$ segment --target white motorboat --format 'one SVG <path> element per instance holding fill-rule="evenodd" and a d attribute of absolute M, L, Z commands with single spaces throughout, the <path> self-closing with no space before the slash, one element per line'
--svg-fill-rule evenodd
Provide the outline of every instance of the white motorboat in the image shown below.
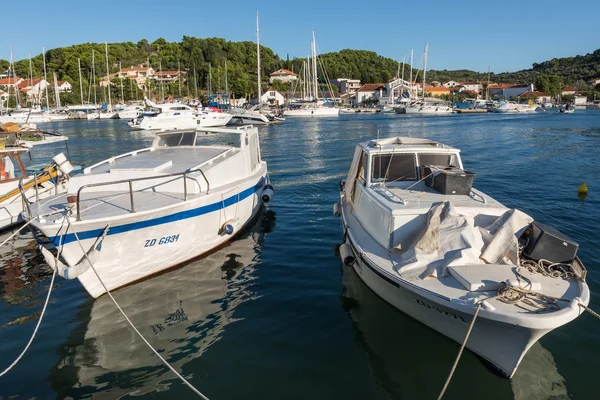
<path fill-rule="evenodd" d="M 119 119 L 119 115 L 117 112 L 113 111 L 103 110 L 104 111 L 94 112 L 87 114 L 87 119 L 90 120 L 94 120 L 113 119 Z"/>
<path fill-rule="evenodd" d="M 170 103 L 166 104 L 153 104 L 150 111 L 143 113 L 143 115 L 127 123 L 132 129 L 139 130 L 183 130 L 196 129 L 199 123 L 197 119 L 196 110 L 184 104 L 176 103 Z"/>
<path fill-rule="evenodd" d="M 338 107 L 334 107 L 320 106 L 314 105 L 316 106 L 305 106 L 298 108 L 293 109 L 289 109 L 283 112 L 284 117 L 332 117 L 339 116 L 340 110 Z"/>
<path fill-rule="evenodd" d="M 593 100 L 593 101 L 587 104 L 586 108 L 593 109 L 600 109 L 600 100 Z"/>
<path fill-rule="evenodd" d="M 339 250 L 344 264 L 351 265 L 361 279 L 378 295 L 403 312 L 459 343 L 463 343 L 469 326 L 478 311 L 477 317 L 466 347 L 492 364 L 504 375 L 511 377 L 528 349 L 544 335 L 576 318 L 589 303 L 590 293 L 585 280 L 586 270 L 576 255 L 577 244 L 561 233 L 536 221 L 521 211 L 509 209 L 489 196 L 471 187 L 473 175 L 464 170 L 458 149 L 424 139 L 396 137 L 361 143 L 357 146 L 347 180 L 341 184 L 340 203 L 335 204 L 334 211 L 343 218 L 344 243 Z"/>
<path fill-rule="evenodd" d="M 41 112 L 36 112 L 32 111 L 14 111 L 9 113 L 1 114 L 0 117 L 0 124 L 9 123 L 25 124 L 26 123 L 42 123 L 51 122 L 52 118 L 45 113 Z"/>
<path fill-rule="evenodd" d="M 133 104 L 131 105 L 125 106 L 125 107 L 117 112 L 119 119 L 131 120 L 142 116 L 144 112 L 144 107 L 141 105 L 137 104 Z"/>
<path fill-rule="evenodd" d="M 255 216 L 262 204 L 269 201 L 274 193 L 269 183 L 266 162 L 261 159 L 258 130 L 250 125 L 235 129 L 211 128 L 200 131 L 175 131 L 158 133 L 151 147 L 113 157 L 84 169 L 84 173 L 69 179 L 68 193 L 50 197 L 28 210 L 26 218 L 38 218 L 32 224 L 42 237 L 38 237 L 41 243 L 50 240 L 57 248 L 60 259 L 57 263 L 50 249 L 40 248 L 47 262 L 63 277 L 72 279 L 77 277 L 91 296 L 97 297 L 109 290 L 121 287 L 206 253 L 231 239 Z M 51 211 L 55 213 L 51 218 L 39 217 Z"/>
<path fill-rule="evenodd" d="M 556 112 L 567 114 L 572 114 L 575 112 L 575 108 L 572 106 L 567 105 L 567 106 L 559 108 L 560 109 Z"/>
<path fill-rule="evenodd" d="M 197 127 L 201 129 L 209 127 L 222 127 L 226 125 L 230 122 L 233 117 L 233 115 L 229 113 L 223 112 L 217 109 L 214 109 L 209 107 L 205 107 L 200 110 L 197 115 Z"/>
<path fill-rule="evenodd" d="M 432 101 L 423 99 L 415 101 L 402 109 L 404 114 L 434 115 L 445 115 L 452 114 L 454 111 L 451 103 L 438 100 Z"/>
<path fill-rule="evenodd" d="M 356 110 L 352 108 L 340 108 L 339 113 L 342 114 L 355 114 L 356 112 Z"/>
<path fill-rule="evenodd" d="M 72 169 L 68 169 L 65 156 L 61 154 L 54 158 L 54 163 L 48 165 L 36 174 L 31 174 L 26 168 L 21 156 L 31 153 L 31 147 L 39 145 L 53 143 L 67 140 L 67 137 L 60 135 L 47 136 L 39 132 L 28 131 L 16 133 L 0 134 L 0 138 L 5 146 L 0 151 L 0 230 L 8 228 L 21 222 L 24 204 L 22 198 L 26 197 L 28 203 L 32 203 L 39 199 L 43 199 L 66 191 L 66 180 Z M 57 161 L 61 165 L 66 174 L 60 171 Z"/>
<path fill-rule="evenodd" d="M 503 101 L 491 109 L 494 113 L 532 113 L 537 111 L 538 106 L 534 104 L 533 105 L 529 104 L 521 104 L 514 101 Z"/>
<path fill-rule="evenodd" d="M 266 125 L 271 122 L 267 116 L 260 112 L 258 105 L 257 105 L 247 110 L 242 108 L 231 108 L 230 113 L 232 114 L 232 118 L 230 121 L 231 124 L 248 125 L 248 124 L 257 125 Z"/>

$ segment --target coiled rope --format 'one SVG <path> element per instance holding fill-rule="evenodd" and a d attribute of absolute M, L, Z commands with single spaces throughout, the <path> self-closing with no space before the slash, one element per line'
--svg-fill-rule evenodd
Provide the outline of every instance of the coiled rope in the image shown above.
<path fill-rule="evenodd" d="M 135 326 L 119 305 L 100 277 L 92 262 L 78 237 L 77 233 L 71 225 L 70 226 L 76 240 L 88 261 L 93 271 L 102 285 L 107 294 L 134 331 L 165 365 L 186 385 L 195 393 L 204 400 L 208 400 L 208 398 L 204 395 L 190 383 L 169 364 L 157 351 L 147 340 Z"/>

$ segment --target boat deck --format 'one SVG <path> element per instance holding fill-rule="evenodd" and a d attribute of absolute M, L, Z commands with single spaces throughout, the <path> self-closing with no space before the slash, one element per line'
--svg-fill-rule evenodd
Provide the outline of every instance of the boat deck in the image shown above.
<path fill-rule="evenodd" d="M 169 174 L 183 172 L 203 165 L 208 169 L 226 158 L 226 156 L 239 152 L 239 149 L 223 146 L 216 146 L 212 147 L 188 147 L 162 148 L 144 151 L 142 150 L 113 158 L 97 164 L 85 169 L 93 174 L 99 174 L 114 171 L 151 171 L 163 174 Z"/>

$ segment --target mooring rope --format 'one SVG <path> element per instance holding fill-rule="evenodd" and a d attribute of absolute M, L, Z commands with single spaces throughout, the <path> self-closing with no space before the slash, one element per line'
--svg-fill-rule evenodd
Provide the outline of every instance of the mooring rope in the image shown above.
<path fill-rule="evenodd" d="M 23 350 L 18 357 L 14 360 L 12 364 L 8 366 L 5 370 L 0 373 L 0 377 L 4 375 L 10 371 L 21 359 L 25 354 L 29 348 L 38 332 L 40 326 L 46 311 L 49 302 L 55 279 L 57 270 L 56 268 L 53 268 L 53 272 L 47 296 L 39 318 L 35 328 L 27 344 Z M 5 244 L 8 240 L 19 232 L 30 223 L 36 219 L 32 219 L 26 224 L 19 229 L 12 235 L 0 245 L 0 247 Z M 59 243 L 59 248 L 57 252 L 56 261 L 59 258 L 62 247 L 62 236 Z M 61 223 L 61 230 L 64 225 L 64 223 L 67 218 L 66 216 Z"/>
<path fill-rule="evenodd" d="M 100 277 L 92 262 L 78 237 L 78 236 L 74 228 L 70 225 L 72 231 L 76 240 L 88 261 L 92 269 L 106 292 L 120 312 L 132 328 L 143 341 L 168 368 L 185 384 L 194 392 L 204 400 L 208 400 L 208 398 L 204 395 L 190 383 L 169 364 L 148 341 L 135 326 L 119 305 Z"/>
<path fill-rule="evenodd" d="M 458 354 L 453 365 L 449 375 L 439 396 L 438 395 L 438 400 L 442 399 L 447 389 L 455 371 L 461 356 L 468 340 L 476 320 L 482 304 L 482 302 L 479 302 L 474 314 L 473 318 L 467 332 Z"/>

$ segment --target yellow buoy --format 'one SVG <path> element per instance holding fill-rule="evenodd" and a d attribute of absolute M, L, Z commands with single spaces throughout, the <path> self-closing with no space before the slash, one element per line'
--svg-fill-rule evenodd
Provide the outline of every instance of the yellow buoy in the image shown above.
<path fill-rule="evenodd" d="M 584 183 L 579 186 L 578 189 L 578 194 L 587 194 L 588 192 L 588 190 L 586 182 L 584 180 Z"/>

